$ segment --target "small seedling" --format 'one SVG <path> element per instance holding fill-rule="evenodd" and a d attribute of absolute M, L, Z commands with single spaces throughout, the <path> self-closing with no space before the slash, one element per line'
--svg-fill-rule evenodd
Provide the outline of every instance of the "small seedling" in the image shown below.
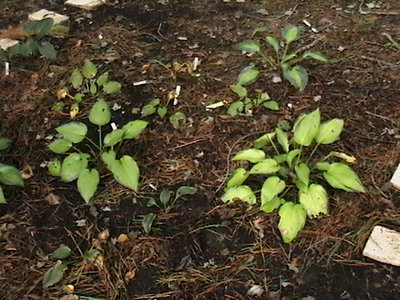
<path fill-rule="evenodd" d="M 72 251 L 68 246 L 62 245 L 61 246 L 51 253 L 50 258 L 53 259 L 57 259 L 56 263 L 45 273 L 43 277 L 42 282 L 44 288 L 47 288 L 54 285 L 60 281 L 63 277 L 65 272 L 68 268 L 66 264 L 62 262 L 62 260 L 67 258 L 71 255 Z"/>
<path fill-rule="evenodd" d="M 147 104 L 142 108 L 141 113 L 142 117 L 146 117 L 155 114 L 156 112 L 161 119 L 162 119 L 167 115 L 168 111 L 167 107 L 168 103 L 165 106 L 162 104 L 160 99 L 156 98 L 157 99 L 153 99 Z M 187 119 L 185 114 L 181 112 L 177 112 L 169 116 L 169 122 L 174 126 L 172 127 L 176 128 L 180 127 L 186 120 Z"/>
<path fill-rule="evenodd" d="M 310 50 L 304 51 L 301 55 L 302 49 L 298 49 L 290 52 L 289 46 L 294 42 L 299 40 L 301 36 L 300 28 L 296 26 L 291 25 L 284 28 L 281 33 L 282 41 L 273 36 L 267 36 L 262 40 L 247 40 L 242 42 L 237 45 L 236 49 L 251 54 L 258 53 L 262 58 L 264 63 L 266 63 L 271 67 L 263 72 L 273 71 L 279 68 L 282 72 L 285 79 L 289 81 L 293 86 L 303 92 L 308 83 L 308 73 L 306 69 L 298 64 L 307 59 L 312 59 L 323 62 L 328 62 L 328 60 L 321 52 Z M 250 84 L 256 81 L 262 71 L 255 66 L 248 66 L 241 71 L 236 84 L 242 86 Z M 264 45 L 269 45 L 273 50 L 273 54 L 264 53 L 262 47 Z M 255 33 L 259 31 L 256 28 Z"/>
<path fill-rule="evenodd" d="M 332 152 L 326 156 L 319 159 L 313 159 L 314 155 L 321 145 L 330 144 L 338 140 L 343 128 L 344 121 L 340 119 L 332 119 L 321 123 L 319 108 L 310 113 L 299 116 L 294 125 L 292 133 L 287 132 L 278 126 L 274 132 L 265 134 L 254 141 L 254 147 L 239 152 L 231 159 L 235 161 L 246 161 L 252 164 L 249 169 L 242 167 L 236 169 L 228 182 L 222 200 L 226 202 L 239 199 L 253 205 L 257 203 L 256 194 L 250 186 L 244 184 L 248 177 L 255 176 L 262 179 L 260 210 L 270 213 L 279 208 L 280 220 L 278 226 L 285 244 L 291 242 L 305 225 L 307 216 L 313 218 L 328 214 L 328 195 L 326 189 L 318 181 L 325 180 L 331 187 L 351 192 L 366 192 L 358 176 L 347 163 L 354 163 L 355 158 L 342 153 Z M 342 162 L 327 162 L 330 157 L 341 158 Z M 314 146 L 311 151 L 306 152 L 309 146 Z"/>
<path fill-rule="evenodd" d="M 118 159 L 116 158 L 117 154 L 114 150 L 115 146 L 125 140 L 138 138 L 146 127 L 148 123 L 142 120 L 136 120 L 128 122 L 120 129 L 115 128 L 109 133 L 102 137 L 103 126 L 109 124 L 111 119 L 111 111 L 107 103 L 103 100 L 98 100 L 93 106 L 89 115 L 89 121 L 93 124 L 98 126 L 98 144 L 88 137 L 88 127 L 84 123 L 75 121 L 67 123 L 56 128 L 56 131 L 63 136 L 47 146 L 52 151 L 59 154 L 66 154 L 72 149 L 76 150 L 62 160 L 56 159 L 50 162 L 48 168 L 51 175 L 60 177 L 63 182 L 70 182 L 77 180 L 78 189 L 83 199 L 88 203 L 95 193 L 100 181 L 100 174 L 97 168 L 88 169 L 89 162 L 95 163 L 98 168 L 101 161 L 105 164 L 106 168 L 114 175 L 115 180 L 124 186 L 136 191 L 138 189 L 139 177 L 139 168 L 136 162 L 131 156 L 125 155 Z M 84 141 L 87 147 L 93 146 L 90 154 L 82 152 L 76 146 Z"/>

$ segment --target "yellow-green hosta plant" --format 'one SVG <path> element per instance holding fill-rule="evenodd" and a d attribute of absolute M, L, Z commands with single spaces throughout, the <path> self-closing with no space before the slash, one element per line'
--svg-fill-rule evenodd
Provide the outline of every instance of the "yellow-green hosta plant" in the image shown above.
<path fill-rule="evenodd" d="M 251 54 L 259 54 L 264 64 L 268 64 L 270 68 L 262 71 L 267 72 L 277 69 L 281 69 L 284 77 L 287 80 L 296 88 L 303 92 L 306 87 L 309 79 L 307 70 L 299 64 L 304 60 L 311 59 L 322 62 L 328 62 L 328 60 L 321 52 L 312 50 L 302 51 L 299 49 L 291 49 L 292 43 L 298 41 L 301 37 L 300 27 L 291 25 L 284 28 L 281 33 L 281 39 L 273 36 L 267 36 L 262 39 L 245 40 L 237 45 L 236 49 Z M 236 84 L 241 86 L 249 84 L 257 80 L 261 70 L 254 66 L 248 66 L 241 71 Z M 272 51 L 264 50 L 264 46 L 269 46 Z M 259 28 L 254 31 L 253 36 L 256 32 L 263 31 Z"/>
<path fill-rule="evenodd" d="M 260 209 L 268 214 L 279 208 L 280 220 L 278 226 L 285 244 L 291 242 L 305 225 L 307 217 L 312 218 L 328 214 L 328 194 L 324 182 L 335 188 L 350 192 L 366 192 L 359 177 L 348 164 L 354 162 L 354 158 L 344 153 L 332 152 L 324 157 L 317 157 L 319 146 L 331 144 L 338 140 L 343 129 L 344 121 L 340 119 L 333 119 L 321 122 L 320 110 L 316 109 L 311 113 L 300 115 L 295 122 L 292 131 L 288 132 L 278 126 L 273 132 L 267 133 L 255 140 L 253 147 L 239 152 L 231 159 L 235 161 L 247 161 L 248 168 L 242 166 L 236 169 L 228 181 L 222 200 L 226 202 L 239 199 L 253 205 L 259 203 Z M 261 190 L 246 183 L 250 176 L 260 180 Z M 255 196 L 259 193 L 259 197 Z"/>
<path fill-rule="evenodd" d="M 55 153 L 68 155 L 62 160 L 56 158 L 49 163 L 48 168 L 51 175 L 59 177 L 61 181 L 70 182 L 77 180 L 78 189 L 83 199 L 88 203 L 95 193 L 97 189 L 100 179 L 99 164 L 104 163 L 106 167 L 113 175 L 117 182 L 126 187 L 136 191 L 139 183 L 139 168 L 135 160 L 130 155 L 124 155 L 118 160 L 115 146 L 128 139 L 136 139 L 144 130 L 148 123 L 142 120 L 134 120 L 127 123 L 120 129 L 115 128 L 102 138 L 102 133 L 104 126 L 109 124 L 111 119 L 111 111 L 107 103 L 103 100 L 98 100 L 93 106 L 89 115 L 89 121 L 98 127 L 98 141 L 91 140 L 88 136 L 88 126 L 84 123 L 75 121 L 64 124 L 55 129 L 62 137 L 49 144 L 48 148 Z M 80 150 L 79 144 L 88 144 L 92 149 L 91 154 L 82 152 Z M 92 163 L 96 167 L 90 167 Z"/>

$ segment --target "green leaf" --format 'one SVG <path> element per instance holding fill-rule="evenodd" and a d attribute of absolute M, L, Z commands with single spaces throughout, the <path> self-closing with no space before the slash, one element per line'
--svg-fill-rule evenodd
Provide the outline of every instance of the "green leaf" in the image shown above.
<path fill-rule="evenodd" d="M 247 89 L 241 86 L 242 85 L 231 85 L 229 86 L 231 90 L 232 91 L 241 98 L 245 98 L 247 95 Z"/>
<path fill-rule="evenodd" d="M 286 161 L 290 168 L 292 168 L 293 162 L 294 159 L 300 154 L 300 150 L 299 149 L 295 149 L 288 152 L 286 159 Z"/>
<path fill-rule="evenodd" d="M 68 257 L 69 257 L 72 252 L 72 251 L 69 247 L 65 245 L 62 245 L 59 247 L 51 253 L 50 258 L 53 259 L 64 259 Z"/>
<path fill-rule="evenodd" d="M 309 184 L 309 178 L 310 170 L 306 163 L 301 163 L 297 165 L 296 164 L 295 169 L 296 175 L 299 181 L 300 180 L 307 188 Z"/>
<path fill-rule="evenodd" d="M 123 137 L 124 137 L 125 131 L 122 129 L 116 129 L 107 134 L 104 138 L 103 142 L 104 146 L 109 147 L 111 147 L 122 141 Z"/>
<path fill-rule="evenodd" d="M 297 144 L 304 146 L 309 146 L 317 135 L 319 130 L 320 122 L 320 111 L 318 107 L 317 109 L 310 113 L 303 116 L 301 116 L 301 121 L 297 122 L 294 128 L 294 139 Z"/>
<path fill-rule="evenodd" d="M 81 72 L 77 69 L 75 69 L 72 73 L 70 77 L 70 81 L 72 85 L 75 89 L 79 89 L 81 86 L 83 82 L 83 76 Z"/>
<path fill-rule="evenodd" d="M 99 86 L 103 86 L 108 82 L 109 74 L 108 72 L 105 72 L 99 76 L 96 81 Z"/>
<path fill-rule="evenodd" d="M 52 151 L 59 154 L 62 153 L 64 153 L 71 149 L 72 145 L 72 142 L 64 138 L 60 138 L 62 139 L 58 139 L 48 145 L 48 148 Z"/>
<path fill-rule="evenodd" d="M 101 126 L 105 125 L 109 123 L 111 119 L 111 111 L 109 106 L 105 100 L 101 99 L 96 102 L 91 109 L 89 115 L 89 119 L 91 123 L 96 125 Z"/>
<path fill-rule="evenodd" d="M 267 101 L 263 103 L 263 106 L 268 109 L 275 111 L 279 110 L 279 106 L 277 102 L 275 101 Z"/>
<path fill-rule="evenodd" d="M 358 175 L 353 171 L 351 167 L 343 163 L 331 163 L 327 171 L 323 173 L 325 179 L 332 187 L 350 192 L 365 192 L 365 190 Z"/>
<path fill-rule="evenodd" d="M 39 44 L 38 49 L 41 55 L 48 58 L 52 60 L 55 60 L 57 57 L 57 52 L 54 47 L 50 42 L 44 41 Z"/>
<path fill-rule="evenodd" d="M 159 116 L 161 119 L 164 118 L 164 117 L 167 113 L 167 107 L 163 106 L 159 106 L 157 109 L 157 112 Z"/>
<path fill-rule="evenodd" d="M 266 175 L 275 173 L 279 171 L 280 167 L 277 162 L 273 159 L 266 159 L 262 160 L 257 163 L 250 169 L 249 174 L 259 174 Z"/>
<path fill-rule="evenodd" d="M 332 119 L 330 120 L 325 122 L 320 125 L 319 128 L 318 133 L 315 139 L 318 144 L 329 144 L 334 142 L 339 139 L 339 137 L 343 129 L 344 123 L 344 121 L 340 119 Z"/>
<path fill-rule="evenodd" d="M 226 190 L 221 199 L 222 199 L 223 202 L 233 201 L 235 199 L 239 199 L 250 204 L 255 204 L 256 202 L 256 197 L 255 195 L 249 186 L 245 185 L 241 185 L 239 186 L 235 186 L 230 188 Z"/>
<path fill-rule="evenodd" d="M 103 86 L 104 91 L 108 94 L 112 94 L 120 92 L 121 88 L 121 83 L 120 83 L 116 81 L 110 81 L 106 83 Z"/>
<path fill-rule="evenodd" d="M 248 178 L 249 174 L 247 170 L 241 167 L 236 169 L 233 174 L 228 181 L 226 187 L 226 189 L 230 189 L 229 188 L 241 185 L 244 181 Z"/>
<path fill-rule="evenodd" d="M 328 215 L 328 196 L 326 191 L 323 186 L 316 184 L 311 184 L 309 188 L 305 191 L 300 191 L 299 196 L 299 201 L 303 206 L 307 213 L 310 218 L 316 217 L 320 214 Z"/>
<path fill-rule="evenodd" d="M 258 27 L 254 29 L 251 36 L 252 38 L 256 33 L 260 32 L 264 32 L 268 30 L 268 28 L 266 27 Z"/>
<path fill-rule="evenodd" d="M 254 147 L 259 148 L 261 148 L 271 143 L 276 134 L 275 130 L 274 132 L 269 133 L 265 134 L 262 136 L 258 138 L 254 141 Z"/>
<path fill-rule="evenodd" d="M 82 141 L 85 137 L 88 131 L 87 127 L 84 123 L 78 122 L 70 122 L 65 124 L 64 124 L 56 128 L 56 131 L 61 134 L 64 138 L 72 142 L 73 143 L 78 143 Z"/>
<path fill-rule="evenodd" d="M 156 99 L 152 99 L 151 102 L 150 100 L 148 104 L 155 107 L 156 106 L 160 105 L 161 101 L 159 98 L 154 98 Z"/>
<path fill-rule="evenodd" d="M 271 36 L 267 36 L 266 39 L 265 39 L 268 44 L 272 46 L 275 52 L 278 53 L 280 48 L 279 42 L 278 41 L 275 37 Z"/>
<path fill-rule="evenodd" d="M 244 103 L 241 101 L 237 101 L 233 103 L 229 106 L 229 107 L 227 111 L 228 114 L 232 116 L 236 116 L 243 112 L 244 107 Z"/>
<path fill-rule="evenodd" d="M 292 25 L 289 25 L 282 30 L 281 34 L 282 36 L 285 40 L 287 44 L 289 44 L 294 41 L 298 40 L 300 37 L 300 28 L 296 26 Z"/>
<path fill-rule="evenodd" d="M 289 54 L 283 57 L 282 62 L 283 63 L 285 63 L 296 57 L 296 54 L 294 53 L 290 53 L 292 54 Z"/>
<path fill-rule="evenodd" d="M 61 180 L 65 182 L 70 182 L 78 178 L 80 174 L 83 170 L 87 168 L 89 155 L 85 153 L 73 153 L 69 155 L 63 160 L 61 167 L 61 173 L 60 171 Z"/>
<path fill-rule="evenodd" d="M 256 163 L 266 158 L 266 155 L 264 151 L 255 148 L 251 148 L 249 149 L 243 150 L 236 154 L 236 155 L 231 159 L 235 161 L 239 160 L 244 160 L 249 161 L 253 163 Z"/>
<path fill-rule="evenodd" d="M 286 202 L 283 198 L 275 197 L 272 200 L 264 203 L 260 206 L 260 210 L 264 211 L 266 213 L 270 213 L 272 212 L 282 204 L 283 204 Z"/>
<path fill-rule="evenodd" d="M 199 189 L 189 186 L 181 186 L 176 190 L 175 200 L 182 197 L 186 195 L 191 195 L 195 194 L 198 190 Z"/>
<path fill-rule="evenodd" d="M 306 59 L 308 58 L 323 62 L 328 62 L 328 59 L 319 51 L 308 51 L 304 53 L 302 57 Z"/>
<path fill-rule="evenodd" d="M 251 53 L 255 53 L 260 51 L 261 47 L 259 42 L 254 40 L 247 40 L 238 44 L 236 47 L 237 50 L 243 51 Z"/>
<path fill-rule="evenodd" d="M 84 64 L 81 70 L 83 75 L 86 79 L 91 79 L 95 77 L 97 73 L 97 68 L 90 60 L 86 59 L 85 60 Z"/>
<path fill-rule="evenodd" d="M 153 213 L 148 213 L 150 214 L 145 215 L 142 221 L 142 226 L 146 234 L 149 234 L 151 232 L 152 226 L 157 215 Z"/>
<path fill-rule="evenodd" d="M 241 85 L 241 86 L 250 84 L 256 81 L 259 75 L 260 71 L 256 68 L 253 66 L 248 66 L 243 69 L 242 70 L 238 76 L 237 83 L 237 85 Z"/>
<path fill-rule="evenodd" d="M 0 163 L 0 182 L 7 185 L 23 186 L 24 184 L 23 180 L 19 171 L 15 167 L 5 164 Z"/>
<path fill-rule="evenodd" d="M 271 201 L 282 192 L 283 192 L 286 186 L 285 182 L 283 180 L 276 176 L 272 176 L 265 180 L 262 187 L 261 194 L 261 203 L 262 207 L 265 203 Z"/>
<path fill-rule="evenodd" d="M 76 101 L 78 103 L 79 103 L 83 100 L 83 96 L 85 96 L 81 93 L 76 93 L 73 98 L 75 102 Z M 72 105 L 71 107 L 71 112 L 72 110 Z"/>
<path fill-rule="evenodd" d="M 55 21 L 51 18 L 46 18 L 38 21 L 28 21 L 24 26 L 24 31 L 29 32 L 36 34 L 38 38 L 42 38 L 44 36 L 48 33 L 49 33 Z"/>
<path fill-rule="evenodd" d="M 43 287 L 46 288 L 52 286 L 57 283 L 63 278 L 64 274 L 64 272 L 68 269 L 67 265 L 63 264 L 62 261 L 58 260 L 55 265 L 51 268 L 44 274 L 43 281 Z"/>
<path fill-rule="evenodd" d="M 6 138 L 0 138 L 0 150 L 2 150 L 6 149 L 11 145 L 12 141 L 10 139 Z"/>
<path fill-rule="evenodd" d="M 113 174 L 116 181 L 122 185 L 135 191 L 137 190 L 139 182 L 139 168 L 135 160 L 129 156 L 125 155 L 119 160 L 115 160 L 111 163 L 111 167 L 110 169 Z"/>
<path fill-rule="evenodd" d="M 308 74 L 306 70 L 302 67 L 298 65 L 297 65 L 292 68 L 291 68 L 287 66 L 283 67 L 283 72 L 284 76 L 291 84 L 293 86 L 298 89 L 299 89 L 300 92 L 303 92 L 308 83 Z"/>
<path fill-rule="evenodd" d="M 126 123 L 122 128 L 123 131 L 124 129 L 124 134 L 123 138 L 126 139 L 133 139 L 139 137 L 142 132 L 144 131 L 148 124 L 148 122 L 141 120 L 136 120 Z"/>
<path fill-rule="evenodd" d="M 279 229 L 284 242 L 289 243 L 296 237 L 299 231 L 303 229 L 306 221 L 307 214 L 302 205 L 300 204 L 296 204 L 292 202 L 287 202 L 282 205 L 279 211 L 280 220 L 278 226 Z"/>
<path fill-rule="evenodd" d="M 48 169 L 49 173 L 53 176 L 60 176 L 61 172 L 61 163 L 59 159 L 54 159 L 48 163 Z"/>
<path fill-rule="evenodd" d="M 282 154 L 279 154 L 274 156 L 273 159 L 279 164 L 280 164 L 287 161 L 287 158 L 288 154 L 286 153 Z"/>
<path fill-rule="evenodd" d="M 279 143 L 282 147 L 285 152 L 289 152 L 289 145 L 288 136 L 286 132 L 279 128 L 276 128 L 277 138 L 277 139 Z"/>
<path fill-rule="evenodd" d="M 0 204 L 5 204 L 7 203 L 4 195 L 2 187 L 0 185 Z"/>
<path fill-rule="evenodd" d="M 20 45 L 20 54 L 25 57 L 28 57 L 32 55 L 36 54 L 39 46 L 38 42 L 33 40 L 29 38 L 26 42 Z"/>
<path fill-rule="evenodd" d="M 182 123 L 186 121 L 186 115 L 184 113 L 180 112 L 177 112 L 170 116 L 169 120 L 171 124 L 172 124 L 174 128 L 178 128 L 180 125 Z"/>
<path fill-rule="evenodd" d="M 90 82 L 90 86 L 89 90 L 91 95 L 95 95 L 96 94 L 98 89 L 96 84 L 92 79 Z"/>
<path fill-rule="evenodd" d="M 173 192 L 169 190 L 165 189 L 163 189 L 160 194 L 159 198 L 161 203 L 162 203 L 165 208 L 167 208 L 171 200 Z"/>
<path fill-rule="evenodd" d="M 111 170 L 112 165 L 116 159 L 116 152 L 112 150 L 111 150 L 107 152 L 103 152 L 101 155 L 101 157 L 103 161 L 106 165 L 107 169 Z"/>
<path fill-rule="evenodd" d="M 150 104 L 146 104 L 148 105 L 145 105 L 142 109 L 141 113 L 142 117 L 150 116 L 151 115 L 155 113 L 156 111 L 156 107 Z"/>
<path fill-rule="evenodd" d="M 88 203 L 89 203 L 91 198 L 93 197 L 97 189 L 100 179 L 99 172 L 95 169 L 84 169 L 80 174 L 77 181 L 78 191 L 79 189 L 80 194 L 87 204 Z"/>

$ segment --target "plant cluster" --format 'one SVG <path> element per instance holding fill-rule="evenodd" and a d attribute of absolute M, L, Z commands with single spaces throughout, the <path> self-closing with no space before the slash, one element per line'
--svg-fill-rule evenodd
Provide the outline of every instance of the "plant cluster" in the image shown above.
<path fill-rule="evenodd" d="M 118 159 L 115 147 L 124 140 L 138 138 L 146 127 L 148 123 L 142 120 L 136 120 L 128 122 L 120 129 L 115 128 L 109 133 L 102 137 L 103 126 L 109 124 L 111 120 L 111 111 L 107 103 L 103 100 L 98 100 L 93 106 L 90 111 L 89 116 L 90 123 L 98 126 L 98 141 L 97 143 L 88 137 L 88 128 L 86 124 L 76 121 L 69 122 L 56 128 L 56 130 L 62 137 L 47 146 L 52 151 L 59 154 L 69 154 L 62 161 L 57 158 L 51 161 L 48 167 L 50 174 L 54 176 L 58 176 L 63 182 L 70 182 L 77 180 L 78 189 L 83 199 L 88 203 L 95 193 L 100 181 L 99 165 L 102 161 L 108 170 L 112 173 L 116 181 L 122 185 L 136 191 L 138 187 L 139 179 L 139 168 L 135 160 L 130 155 L 125 155 Z M 83 152 L 76 146 L 83 141 L 86 141 L 87 146 L 94 146 L 91 150 L 91 154 Z M 97 168 L 88 168 L 90 162 L 94 163 Z M 69 152 L 72 149 L 76 151 Z"/>
<path fill-rule="evenodd" d="M 149 103 L 144 106 L 143 107 L 141 111 L 141 116 L 144 117 L 148 116 L 153 115 L 156 113 L 162 119 L 165 117 L 168 112 L 167 105 L 164 106 L 159 98 L 156 98 L 149 101 Z M 181 124 L 185 122 L 187 118 L 185 114 L 181 112 L 174 112 L 176 113 L 170 115 L 169 117 L 169 121 L 173 126 L 174 128 L 178 128 Z"/>
<path fill-rule="evenodd" d="M 292 51 L 290 49 L 291 44 L 301 38 L 300 28 L 293 25 L 291 25 L 284 28 L 281 33 L 282 40 L 278 40 L 278 38 L 273 36 L 267 36 L 262 40 L 247 40 L 242 42 L 237 45 L 236 49 L 252 54 L 258 53 L 262 58 L 271 68 L 263 71 L 270 71 L 280 68 L 285 79 L 289 81 L 293 86 L 303 92 L 308 83 L 308 73 L 306 69 L 298 64 L 307 59 L 312 59 L 323 62 L 328 62 L 328 60 L 321 52 L 312 50 L 302 51 L 302 48 Z M 252 83 L 257 80 L 261 70 L 254 66 L 248 66 L 242 70 L 237 84 L 242 86 Z M 264 45 L 270 46 L 273 50 L 273 54 L 264 53 L 262 47 Z M 260 31 L 264 31 L 264 28 L 257 28 L 253 34 Z"/>
<path fill-rule="evenodd" d="M 249 170 L 243 167 L 236 168 L 227 184 L 222 200 L 225 202 L 239 199 L 253 205 L 257 202 L 256 192 L 249 186 L 243 183 L 251 176 L 257 176 L 262 179 L 260 210 L 269 213 L 279 208 L 280 220 L 278 226 L 285 243 L 291 242 L 305 225 L 307 217 L 312 218 L 328 214 L 328 195 L 324 186 L 318 183 L 317 179 L 324 179 L 331 187 L 351 192 L 366 192 L 358 176 L 346 162 L 352 163 L 356 159 L 343 153 L 333 152 L 319 159 L 312 159 L 320 145 L 330 144 L 338 140 L 343 129 L 344 121 L 340 119 L 332 119 L 321 123 L 320 109 L 317 109 L 310 113 L 300 115 L 294 124 L 292 133 L 286 131 L 278 126 L 274 132 L 265 134 L 254 141 L 254 147 L 239 152 L 231 159 L 235 161 L 246 161 L 253 164 Z M 342 162 L 327 162 L 330 157 L 343 158 Z M 306 151 L 309 146 L 314 148 L 310 151 Z"/>

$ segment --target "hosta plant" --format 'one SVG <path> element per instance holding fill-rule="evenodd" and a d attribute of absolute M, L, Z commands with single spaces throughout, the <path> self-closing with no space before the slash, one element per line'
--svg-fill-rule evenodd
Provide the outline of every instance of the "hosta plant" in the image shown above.
<path fill-rule="evenodd" d="M 101 162 L 112 173 L 116 181 L 122 185 L 136 191 L 138 187 L 139 179 L 139 168 L 135 160 L 130 155 L 123 155 L 119 160 L 115 150 L 116 146 L 125 140 L 138 138 L 146 127 L 148 123 L 142 120 L 134 120 L 127 123 L 121 128 L 115 128 L 103 137 L 103 128 L 110 123 L 111 117 L 111 111 L 107 103 L 103 100 L 98 100 L 91 109 L 89 116 L 89 121 L 98 127 L 98 141 L 94 141 L 88 137 L 88 126 L 84 123 L 75 121 L 64 124 L 55 129 L 62 137 L 47 145 L 49 149 L 58 154 L 63 154 L 68 155 L 62 160 L 56 158 L 49 163 L 48 168 L 51 175 L 59 177 L 61 181 L 70 182 L 77 180 L 78 189 L 85 202 L 89 202 L 95 193 L 100 181 L 100 172 Z M 82 152 L 81 149 L 86 146 L 91 149 L 90 153 Z"/>
<path fill-rule="evenodd" d="M 150 116 L 156 114 L 162 119 L 167 115 L 168 111 L 167 107 L 168 103 L 164 106 L 160 99 L 156 98 L 148 102 L 148 104 L 144 105 L 141 111 L 141 116 L 144 117 Z M 186 122 L 187 118 L 185 114 L 181 112 L 175 112 L 169 116 L 169 122 L 173 125 L 174 129 L 179 127 Z"/>
<path fill-rule="evenodd" d="M 281 33 L 281 39 L 273 36 L 267 36 L 263 39 L 259 40 L 254 39 L 244 41 L 238 44 L 236 49 L 251 54 L 258 54 L 262 57 L 263 63 L 269 64 L 269 68 L 263 71 L 269 72 L 277 69 L 281 69 L 284 78 L 290 82 L 290 84 L 301 91 L 304 91 L 308 83 L 308 73 L 306 69 L 299 64 L 304 60 L 311 59 L 322 62 L 328 62 L 328 60 L 320 51 L 308 50 L 302 52 L 302 48 L 297 49 L 292 49 L 292 43 L 298 41 L 301 37 L 300 27 L 291 25 L 284 28 Z M 261 71 L 260 69 L 254 66 L 248 66 L 242 70 L 238 78 L 237 85 L 246 85 L 256 81 Z M 265 50 L 265 46 L 269 47 L 271 51 Z"/>
<path fill-rule="evenodd" d="M 328 194 L 324 182 L 334 188 L 350 192 L 366 192 L 358 176 L 348 164 L 354 162 L 354 157 L 342 153 L 332 152 L 322 158 L 316 155 L 320 146 L 333 143 L 338 140 L 343 129 L 344 121 L 340 119 L 332 119 L 321 123 L 320 109 L 317 109 L 310 113 L 299 116 L 294 124 L 292 132 L 288 132 L 278 126 L 275 130 L 256 139 L 253 147 L 239 152 L 231 159 L 235 161 L 247 161 L 248 168 L 242 166 L 236 169 L 228 181 L 222 200 L 226 202 L 239 199 L 253 205 L 259 205 L 260 210 L 270 213 L 278 209 L 280 218 L 278 226 L 285 244 L 291 242 L 305 225 L 307 217 L 312 218 L 328 214 Z M 246 183 L 250 177 L 253 183 L 259 181 L 261 187 L 254 187 Z"/>

